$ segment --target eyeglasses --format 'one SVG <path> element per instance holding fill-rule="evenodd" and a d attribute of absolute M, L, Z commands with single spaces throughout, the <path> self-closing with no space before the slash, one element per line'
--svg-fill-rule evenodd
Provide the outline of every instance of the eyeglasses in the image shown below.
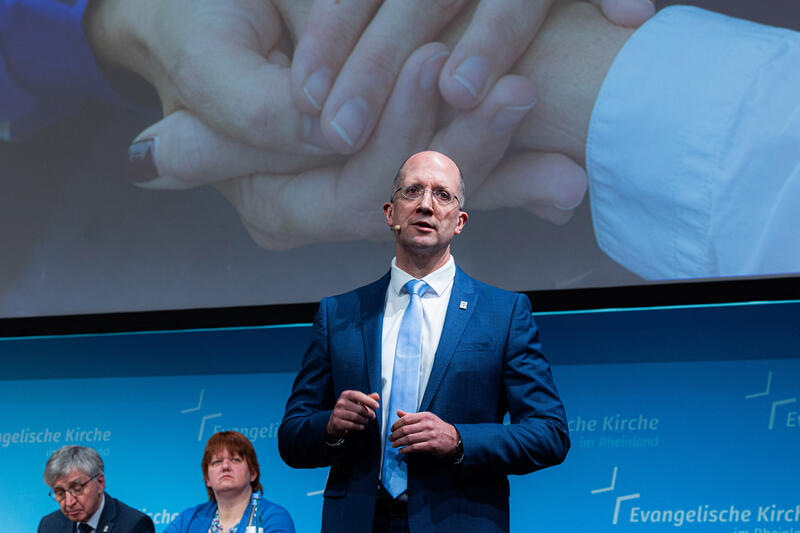
<path fill-rule="evenodd" d="M 413 201 L 421 199 L 424 195 L 427 189 L 419 185 L 408 185 L 410 186 L 400 187 L 395 190 L 392 195 L 392 200 L 398 191 L 401 195 L 401 196 L 407 200 Z M 437 188 L 435 189 L 430 189 L 432 198 L 438 204 L 444 206 L 449 205 L 458 200 L 457 196 L 444 189 Z"/>
<path fill-rule="evenodd" d="M 83 492 L 86 485 L 97 478 L 100 474 L 96 474 L 83 483 L 73 483 L 69 488 L 65 489 L 59 487 L 51 490 L 48 494 L 59 503 L 65 499 L 67 491 L 74 497 L 80 496 Z"/>

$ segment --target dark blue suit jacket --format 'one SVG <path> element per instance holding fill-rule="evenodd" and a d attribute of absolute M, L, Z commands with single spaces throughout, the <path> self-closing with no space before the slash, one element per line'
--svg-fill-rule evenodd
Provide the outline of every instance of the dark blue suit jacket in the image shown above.
<path fill-rule="evenodd" d="M 416 454 L 408 458 L 408 506 L 410 533 L 432 532 L 485 533 L 509 531 L 507 474 L 524 474 L 562 462 L 569 448 L 566 417 L 547 362 L 541 352 L 528 298 L 480 283 L 457 269 L 444 325 L 420 411 L 430 411 L 458 428 L 464 447 L 464 460 L 457 466 L 451 460 Z M 312 342 L 305 355 L 289 399 L 279 433 L 280 454 L 290 467 L 307 468 L 331 465 L 324 500 L 322 531 L 358 533 L 371 531 L 376 496 L 381 448 L 379 426 L 380 412 L 364 431 L 351 433 L 341 447 L 333 448 L 325 444 L 325 428 L 335 402 L 342 390 L 381 391 L 381 336 L 384 302 L 389 279 L 388 274 L 376 282 L 343 295 L 324 299 L 315 318 Z M 502 425 L 506 411 L 512 424 Z"/>
<path fill-rule="evenodd" d="M 154 525 L 150 517 L 137 510 L 130 507 L 105 493 L 105 505 L 101 514 L 96 531 L 100 533 L 155 533 Z M 70 520 L 59 510 L 49 514 L 42 518 L 39 524 L 38 533 L 75 533 L 75 523 Z"/>

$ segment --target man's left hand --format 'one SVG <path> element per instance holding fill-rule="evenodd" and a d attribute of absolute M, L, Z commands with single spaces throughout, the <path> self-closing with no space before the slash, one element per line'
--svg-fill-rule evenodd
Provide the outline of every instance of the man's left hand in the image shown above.
<path fill-rule="evenodd" d="M 405 454 L 421 452 L 441 457 L 455 454 L 459 439 L 459 434 L 454 426 L 443 421 L 437 416 L 430 412 L 408 413 L 398 409 L 399 419 L 392 425 L 389 439 L 394 448 L 403 447 L 399 450 L 399 454 Z"/>

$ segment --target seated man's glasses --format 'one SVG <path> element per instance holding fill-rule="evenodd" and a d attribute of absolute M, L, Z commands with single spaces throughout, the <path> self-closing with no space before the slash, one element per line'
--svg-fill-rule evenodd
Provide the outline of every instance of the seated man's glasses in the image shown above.
<path fill-rule="evenodd" d="M 83 483 L 74 483 L 66 489 L 58 487 L 53 489 L 48 494 L 58 502 L 60 502 L 64 500 L 68 491 L 73 497 L 77 497 L 82 494 L 86 485 L 90 482 L 97 478 L 99 474 L 96 474 Z"/>
<path fill-rule="evenodd" d="M 413 201 L 421 199 L 424 195 L 427 189 L 419 185 L 410 185 L 405 187 L 400 187 L 394 191 L 393 196 L 398 192 L 400 192 L 401 196 L 408 200 Z M 444 189 L 436 188 L 438 189 L 431 189 L 431 196 L 436 203 L 443 206 L 449 205 L 459 200 L 457 196 Z"/>

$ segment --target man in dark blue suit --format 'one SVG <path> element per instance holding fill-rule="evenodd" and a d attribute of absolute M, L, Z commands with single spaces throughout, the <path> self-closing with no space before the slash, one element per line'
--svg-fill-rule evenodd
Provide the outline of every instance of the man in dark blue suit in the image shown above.
<path fill-rule="evenodd" d="M 51 487 L 50 495 L 59 503 L 60 510 L 47 515 L 40 520 L 38 533 L 154 533 L 153 521 L 146 515 L 128 506 L 105 493 L 104 465 L 99 455 L 94 449 L 80 446 L 70 445 L 56 450 L 47 461 L 44 476 L 46 484 Z"/>
<path fill-rule="evenodd" d="M 355 533 L 386 531 L 484 533 L 509 531 L 508 474 L 524 474 L 562 462 L 569 448 L 566 417 L 547 363 L 539 348 L 538 334 L 527 297 L 491 287 L 470 278 L 455 266 L 449 248 L 454 236 L 461 233 L 469 216 L 463 211 L 464 187 L 456 164 L 441 153 L 428 151 L 415 154 L 404 163 L 394 181 L 390 202 L 384 203 L 384 215 L 396 238 L 396 254 L 390 273 L 374 283 L 345 294 L 323 300 L 314 321 L 313 337 L 293 387 L 279 432 L 280 453 L 289 466 L 301 468 L 331 466 L 324 497 L 322 531 Z M 507 412 L 511 424 L 502 424 Z"/>

